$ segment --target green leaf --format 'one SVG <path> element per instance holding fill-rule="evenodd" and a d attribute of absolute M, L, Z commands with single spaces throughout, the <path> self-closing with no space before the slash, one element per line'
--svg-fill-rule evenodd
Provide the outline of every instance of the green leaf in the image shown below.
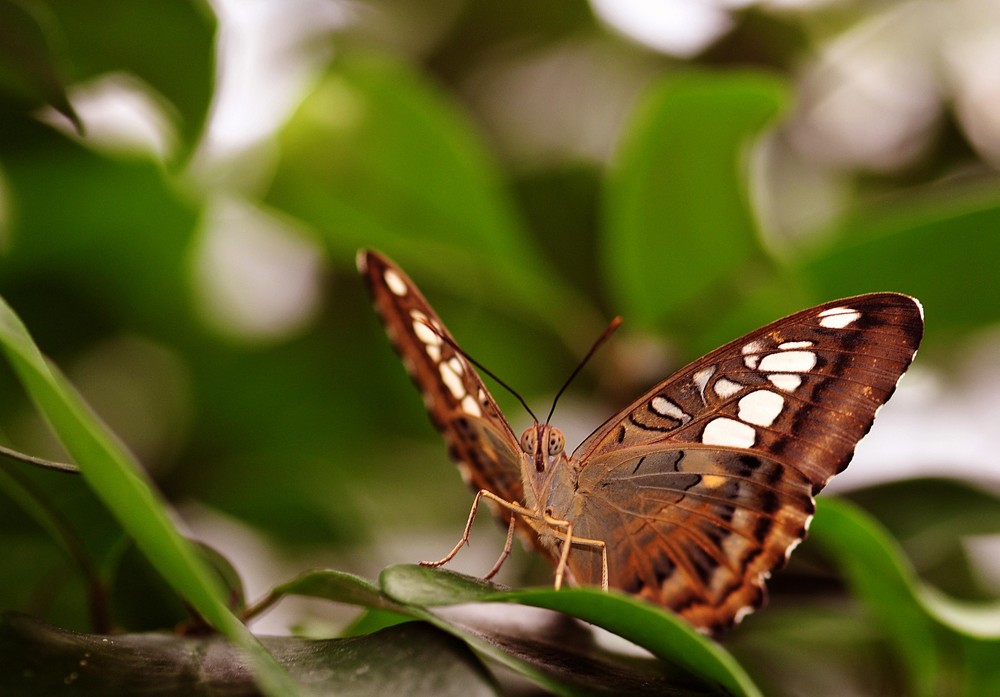
<path fill-rule="evenodd" d="M 427 621 L 467 642 L 475 649 L 559 695 L 613 695 L 706 694 L 706 682 L 710 694 L 718 694 L 722 688 L 714 678 L 690 672 L 685 661 L 640 659 L 595 646 L 585 628 L 558 613 L 530 608 L 469 606 L 473 608 L 449 607 L 457 604 L 502 601 L 517 603 L 519 594 L 500 592 L 493 584 L 454 573 L 403 564 L 384 570 L 380 577 L 381 590 L 360 578 L 334 571 L 313 571 L 275 589 L 261 606 L 265 607 L 284 594 L 299 594 L 376 608 L 372 626 L 398 623 L 407 617 Z M 533 598 L 532 592 L 524 592 L 524 604 L 544 608 L 546 603 Z M 587 616 L 586 608 L 576 607 L 566 608 Z M 644 631 L 656 633 L 663 629 L 655 624 Z M 366 625 L 364 616 L 349 632 Z M 746 693 L 738 689 L 736 694 L 760 694 L 751 687 Z M 634 621 L 644 622 L 648 616 L 633 616 Z M 584 605 L 592 604 L 593 598 L 584 598 Z M 612 597 L 597 592 L 599 598 Z"/>
<path fill-rule="evenodd" d="M 623 313 L 647 327 L 654 326 L 686 305 L 731 284 L 754 264 L 765 264 L 748 200 L 746 149 L 751 139 L 772 119 L 785 102 L 785 88 L 777 79 L 759 74 L 691 74 L 662 81 L 649 90 L 634 115 L 607 186 L 604 238 L 606 281 Z"/>
<path fill-rule="evenodd" d="M 431 606 L 475 602 L 513 602 L 565 613 L 603 628 L 648 650 L 662 660 L 723 688 L 733 695 L 756 695 L 761 694 L 736 661 L 718 644 L 700 635 L 681 619 L 648 603 L 616 593 L 590 588 L 556 590 L 546 589 L 506 591 L 493 584 L 456 573 L 412 565 L 400 565 L 385 569 L 379 579 L 385 593 L 399 602 Z"/>
<path fill-rule="evenodd" d="M 47 103 L 68 118 L 79 133 L 83 133 L 83 125 L 68 99 L 62 75 L 64 69 L 52 51 L 51 21 L 51 17 L 45 17 L 40 4 L 34 3 L 30 4 L 16 0 L 0 0 L 0 92 L 13 97 L 24 104 L 25 110 L 32 110 Z"/>
<path fill-rule="evenodd" d="M 590 323 L 599 326 L 592 309 L 543 263 L 516 213 L 500 173 L 467 117 L 421 74 L 391 60 L 347 54 L 339 58 L 279 134 L 280 159 L 265 202 L 301 220 L 322 233 L 335 257 L 352 260 L 359 247 L 374 247 L 390 255 L 414 276 L 432 278 L 440 285 L 468 297 L 476 297 L 545 322 L 549 327 L 554 319 L 565 336 L 574 336 Z M 552 306 L 565 312 L 551 313 Z"/>
<path fill-rule="evenodd" d="M 188 305 L 190 289 L 183 271 L 188 263 L 198 214 L 190 200 L 182 196 L 158 163 L 145 159 L 105 157 L 39 123 L 22 124 L 20 148 L 0 149 L 0 158 L 12 206 L 19 213 L 12 221 L 10 252 L 3 259 L 4 280 L 8 288 L 18 289 L 19 283 L 49 289 L 66 287 L 80 304 L 70 309 L 53 301 L 50 295 L 30 293 L 25 301 L 44 305 L 37 313 L 59 327 L 52 332 L 64 341 L 67 329 L 74 330 L 82 307 L 88 307 L 90 324 L 84 330 L 95 333 L 100 309 L 135 330 L 149 330 L 171 339 L 193 324 Z M 58 191 L 58 205 L 53 204 L 53 190 Z M 32 327 L 37 333 L 46 327 Z"/>
<path fill-rule="evenodd" d="M 818 500 L 817 513 L 810 531 L 810 539 L 819 542 L 832 555 L 858 597 L 862 599 L 894 644 L 908 672 L 912 695 L 937 695 L 937 682 L 940 678 L 940 662 L 933 622 L 919 602 L 914 579 L 908 565 L 894 542 L 878 523 L 847 503 L 829 498 Z"/>
<path fill-rule="evenodd" d="M 945 201 L 910 201 L 903 205 L 887 205 L 878 210 L 864 210 L 842 224 L 834 243 L 803 264 L 803 269 L 824 297 L 839 297 L 869 291 L 894 290 L 918 297 L 926 308 L 928 337 L 952 329 L 972 329 L 1000 321 L 1000 284 L 983 282 L 996 276 L 996 261 L 1000 256 L 1000 203 L 995 194 L 952 197 Z"/>
<path fill-rule="evenodd" d="M 902 547 L 922 578 L 929 581 L 945 592 L 972 599 L 992 597 L 991 590 L 977 582 L 963 547 L 955 542 L 967 536 L 1000 534 L 1000 497 L 973 484 L 958 480 L 939 478 L 922 478 L 911 480 L 895 481 L 851 491 L 846 498 L 859 505 L 885 526 Z M 928 520 L 927 510 L 934 512 L 933 522 Z"/>
<path fill-rule="evenodd" d="M 274 661 L 242 623 L 227 609 L 221 585 L 199 558 L 192 546 L 177 532 L 168 516 L 166 506 L 139 468 L 114 437 L 98 420 L 62 376 L 45 361 L 21 322 L 5 302 L 0 299 L 0 347 L 35 404 L 80 469 L 85 479 L 159 572 L 208 622 L 251 655 L 261 686 L 270 694 L 301 694 L 300 689 Z"/>
<path fill-rule="evenodd" d="M 863 601 L 894 644 L 908 671 L 911 695 L 953 694 L 974 695 L 989 694 L 1000 685 L 1000 670 L 995 659 L 1000 653 L 1000 606 L 997 602 L 979 603 L 957 601 L 915 579 L 900 550 L 876 521 L 845 501 L 821 499 L 811 533 L 837 560 L 854 591 Z"/>
<path fill-rule="evenodd" d="M 68 77 L 75 82 L 114 72 L 131 73 L 148 84 L 171 104 L 167 116 L 180 115 L 178 127 L 182 140 L 181 159 L 193 148 L 201 134 L 214 93 L 216 21 L 207 4 L 199 0 L 148 0 L 138 3 L 127 0 L 113 0 L 98 2 L 79 0 L 47 0 L 47 5 L 61 29 L 66 52 L 74 72 Z"/>
<path fill-rule="evenodd" d="M 355 575 L 333 570 L 313 570 L 304 573 L 290 581 L 275 587 L 270 595 L 277 597 L 285 595 L 300 595 L 318 598 L 376 609 L 389 610 L 399 610 L 398 606 L 385 596 L 380 589 L 369 581 Z"/>

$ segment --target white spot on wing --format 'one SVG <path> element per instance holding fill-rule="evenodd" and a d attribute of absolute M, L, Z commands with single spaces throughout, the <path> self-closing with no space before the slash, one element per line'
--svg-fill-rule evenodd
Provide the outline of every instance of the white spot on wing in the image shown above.
<path fill-rule="evenodd" d="M 460 377 L 455 373 L 447 363 L 439 363 L 439 370 L 442 380 L 456 400 L 460 400 L 467 396 L 465 391 L 464 384 Z"/>
<path fill-rule="evenodd" d="M 846 307 L 835 307 L 823 311 L 817 316 L 820 318 L 819 323 L 822 327 L 839 329 L 844 328 L 859 319 L 861 315 L 859 311 Z"/>
<path fill-rule="evenodd" d="M 809 348 L 813 346 L 813 341 L 789 341 L 782 343 L 777 347 L 782 350 L 799 349 Z"/>
<path fill-rule="evenodd" d="M 461 404 L 463 411 L 472 416 L 477 417 L 481 417 L 482 413 L 478 403 L 476 401 L 472 396 L 467 394 L 462 400 Z"/>
<path fill-rule="evenodd" d="M 651 408 L 658 414 L 685 423 L 691 420 L 691 416 L 686 413 L 674 402 L 661 396 L 658 396 L 653 398 L 650 404 Z"/>
<path fill-rule="evenodd" d="M 463 374 L 464 370 L 464 364 L 458 356 L 453 356 L 448 362 L 450 366 L 455 373 L 459 375 Z"/>
<path fill-rule="evenodd" d="M 778 373 L 768 374 L 768 380 L 778 388 L 786 392 L 793 392 L 801 386 L 802 381 L 802 377 L 796 374 Z"/>
<path fill-rule="evenodd" d="M 414 319 L 413 326 L 414 333 L 421 342 L 428 346 L 439 346 L 443 343 L 441 337 L 427 324 L 425 319 Z"/>
<path fill-rule="evenodd" d="M 427 344 L 425 347 L 427 353 L 432 362 L 437 363 L 441 360 L 441 350 L 440 346 L 433 344 Z"/>
<path fill-rule="evenodd" d="M 714 391 L 722 398 L 728 398 L 736 394 L 744 387 L 742 384 L 735 382 L 723 377 L 718 379 L 713 386 Z"/>
<path fill-rule="evenodd" d="M 733 419 L 722 417 L 718 417 L 707 424 L 702 434 L 702 443 L 709 445 L 717 445 L 741 448 L 751 447 L 755 443 L 756 433 L 752 426 Z"/>
<path fill-rule="evenodd" d="M 406 295 L 408 290 L 407 286 L 400 276 L 392 269 L 386 269 L 384 276 L 385 282 L 390 291 L 396 295 L 401 297 Z"/>
<path fill-rule="evenodd" d="M 817 357 L 814 352 L 793 350 L 780 353 L 773 353 L 763 357 L 759 365 L 760 371 L 773 372 L 807 372 L 816 366 Z"/>
<path fill-rule="evenodd" d="M 766 427 L 771 425 L 781 412 L 784 406 L 784 398 L 777 393 L 766 390 L 756 390 L 740 399 L 738 403 L 739 409 L 739 418 L 748 423 Z"/>
<path fill-rule="evenodd" d="M 760 360 L 759 352 L 764 348 L 762 344 L 759 340 L 750 342 L 743 346 L 741 351 L 744 356 L 744 363 L 751 369 L 756 369 Z"/>
<path fill-rule="evenodd" d="M 716 371 L 716 366 L 712 365 L 696 372 L 692 377 L 692 380 L 699 390 L 703 402 L 705 401 L 704 394 L 707 384 Z"/>

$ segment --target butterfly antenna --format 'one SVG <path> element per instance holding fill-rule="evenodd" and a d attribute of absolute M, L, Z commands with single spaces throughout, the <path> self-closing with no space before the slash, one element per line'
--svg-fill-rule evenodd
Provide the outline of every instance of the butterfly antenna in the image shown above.
<path fill-rule="evenodd" d="M 623 320 L 620 316 L 616 316 L 610 323 L 603 333 L 594 343 L 586 355 L 579 363 L 566 381 L 557 393 L 553 401 L 545 423 L 548 424 L 555 410 L 558 401 L 568 387 L 589 361 L 597 350 L 613 333 L 621 324 Z"/>
<path fill-rule="evenodd" d="M 428 322 L 419 320 L 447 344 L 457 353 L 462 356 L 516 398 L 529 414 L 536 423 L 538 423 L 537 417 L 524 400 L 521 395 L 487 368 L 480 362 L 471 356 L 452 339 L 444 334 Z"/>

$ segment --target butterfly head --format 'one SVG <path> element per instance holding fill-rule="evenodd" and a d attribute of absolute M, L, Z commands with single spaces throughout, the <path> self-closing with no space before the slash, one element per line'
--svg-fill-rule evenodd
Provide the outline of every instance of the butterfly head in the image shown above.
<path fill-rule="evenodd" d="M 551 471 L 563 456 L 565 448 L 565 437 L 559 429 L 549 425 L 536 423 L 524 431 L 519 442 L 523 452 L 529 456 L 534 463 L 536 472 L 541 473 Z"/>

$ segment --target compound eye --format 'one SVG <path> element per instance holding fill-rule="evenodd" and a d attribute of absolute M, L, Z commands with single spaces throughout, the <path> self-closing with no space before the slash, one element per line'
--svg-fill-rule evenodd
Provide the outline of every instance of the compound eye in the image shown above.
<path fill-rule="evenodd" d="M 520 444 L 524 452 L 530 454 L 534 454 L 536 443 L 536 436 L 534 426 L 525 430 L 521 437 Z"/>
<path fill-rule="evenodd" d="M 563 434 L 557 429 L 554 428 L 549 430 L 548 447 L 548 452 L 550 456 L 555 456 L 561 453 L 565 447 L 565 439 Z"/>

